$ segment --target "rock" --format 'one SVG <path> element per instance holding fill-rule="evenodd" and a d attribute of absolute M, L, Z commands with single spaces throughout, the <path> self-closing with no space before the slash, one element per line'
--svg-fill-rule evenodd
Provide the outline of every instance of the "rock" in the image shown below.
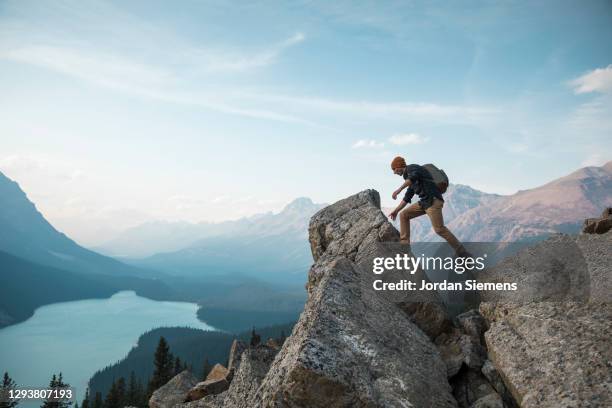
<path fill-rule="evenodd" d="M 449 333 L 444 333 L 436 338 L 435 342 L 440 352 L 441 356 L 447 367 L 447 376 L 450 378 L 457 374 L 463 365 L 476 370 L 480 370 L 487 356 L 486 350 L 482 346 L 478 340 L 469 335 L 463 333 L 456 329 Z"/>
<path fill-rule="evenodd" d="M 409 317 L 414 323 L 432 339 L 434 339 L 443 333 L 449 331 L 452 327 L 452 322 L 444 306 L 441 302 L 399 302 L 398 305 Z"/>
<path fill-rule="evenodd" d="M 459 327 L 467 334 L 480 342 L 484 342 L 484 339 L 483 335 L 486 328 L 486 322 L 478 310 L 473 309 L 459 315 L 455 318 Z"/>
<path fill-rule="evenodd" d="M 455 332 L 451 334 L 443 333 L 435 339 L 435 343 L 437 346 L 441 356 L 447 368 L 447 377 L 450 378 L 458 374 L 464 363 L 464 356 L 459 341 L 460 334 Z"/>
<path fill-rule="evenodd" d="M 485 396 L 479 399 L 472 404 L 469 408 L 504 408 L 504 404 L 502 398 L 497 393 L 493 393 Z"/>
<path fill-rule="evenodd" d="M 228 373 L 228 369 L 222 365 L 218 363 L 213 366 L 213 367 L 209 373 L 206 378 L 207 382 L 209 380 L 216 380 L 225 379 Z"/>
<path fill-rule="evenodd" d="M 262 381 L 268 372 L 271 364 L 278 352 L 278 348 L 272 348 L 266 345 L 261 345 L 254 348 L 250 348 L 244 352 L 240 366 L 236 372 L 229 389 L 225 394 L 221 407 L 226 408 L 250 408 L 258 406 L 255 402 L 257 391 L 260 386 Z"/>
<path fill-rule="evenodd" d="M 242 354 L 241 363 L 235 372 L 234 377 L 227 391 L 221 393 L 216 395 L 208 395 L 196 401 L 186 403 L 174 408 L 252 408 L 258 406 L 255 400 L 256 395 L 259 387 L 278 351 L 265 345 L 260 345 L 245 350 Z"/>
<path fill-rule="evenodd" d="M 242 353 L 247 349 L 247 345 L 243 342 L 235 339 L 232 343 L 228 359 L 228 372 L 234 373 L 238 369 L 241 359 Z"/>
<path fill-rule="evenodd" d="M 602 234 L 608 232 L 612 227 L 612 208 L 606 208 L 603 212 L 600 218 L 589 218 L 584 221 L 582 232 L 589 234 Z"/>
<path fill-rule="evenodd" d="M 479 400 L 492 394 L 499 396 L 485 378 L 479 371 L 465 368 L 460 371 L 461 372 L 450 380 L 453 387 L 453 393 L 460 408 L 467 408 L 471 407 Z"/>
<path fill-rule="evenodd" d="M 474 369 L 480 369 L 486 360 L 487 354 L 485 350 L 481 345 L 479 341 L 471 336 L 467 335 L 462 335 L 459 339 L 459 343 L 461 351 L 465 359 L 463 360 L 467 367 Z"/>
<path fill-rule="evenodd" d="M 609 344 L 612 333 L 612 304 L 608 301 L 610 284 L 612 277 L 612 232 L 600 235 L 580 235 L 576 238 L 564 236 L 553 237 L 502 262 L 504 269 L 492 268 L 491 273 L 505 273 L 520 283 L 554 282 L 556 278 L 563 280 L 568 284 L 565 291 L 557 293 L 551 300 L 539 301 L 519 297 L 513 302 L 511 297 L 499 302 L 483 302 L 479 308 L 491 328 L 484 334 L 490 358 L 510 393 L 521 407 L 539 407 L 543 406 L 560 407 L 612 406 L 612 394 L 609 387 L 612 382 L 612 349 Z M 566 245 L 567 252 L 559 253 L 557 243 L 572 244 L 576 246 Z"/>
<path fill-rule="evenodd" d="M 198 400 L 208 395 L 215 395 L 220 393 L 228 389 L 230 383 L 228 382 L 226 378 L 220 378 L 216 379 L 208 379 L 195 385 L 188 393 L 185 401 L 193 401 Z"/>
<path fill-rule="evenodd" d="M 385 239 L 397 239 L 397 233 L 379 209 L 380 203 L 378 193 L 368 190 L 323 209 L 313 216 L 310 225 L 310 241 L 315 263 L 310 271 L 308 285 L 309 297 L 304 309 L 290 336 L 283 345 L 262 382 L 252 406 L 279 407 L 342 407 L 362 406 L 375 407 L 398 406 L 427 407 L 456 407 L 446 376 L 446 368 L 436 348 L 422 331 L 410 321 L 393 300 L 376 294 L 371 288 L 371 272 L 366 274 L 356 266 L 380 249 L 376 244 Z"/>
<path fill-rule="evenodd" d="M 266 341 L 266 345 L 269 347 L 276 349 L 280 349 L 280 347 L 276 340 L 272 338 L 270 338 Z"/>
<path fill-rule="evenodd" d="M 187 370 L 185 370 L 174 377 L 166 384 L 155 391 L 152 395 L 149 401 L 149 408 L 170 408 L 185 401 L 188 393 L 198 382 L 197 378 L 192 373 Z"/>
<path fill-rule="evenodd" d="M 343 256 L 354 261 L 359 248 L 375 241 L 399 241 L 399 233 L 388 221 L 386 216 L 380 210 L 380 195 L 374 190 L 366 190 L 319 210 L 311 219 L 309 226 L 309 238 L 312 252 L 315 263 L 324 254 L 331 258 Z"/>
<path fill-rule="evenodd" d="M 485 377 L 497 392 L 497 393 L 504 396 L 507 392 L 506 388 L 501 377 L 497 371 L 493 364 L 490 360 L 486 360 L 482 367 L 481 371 Z"/>

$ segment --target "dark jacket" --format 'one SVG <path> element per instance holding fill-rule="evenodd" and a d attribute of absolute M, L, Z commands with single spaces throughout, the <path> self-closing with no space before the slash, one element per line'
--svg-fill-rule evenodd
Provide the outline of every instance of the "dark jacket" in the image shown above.
<path fill-rule="evenodd" d="M 415 164 L 411 164 L 406 167 L 402 176 L 405 179 L 410 179 L 412 183 L 411 185 L 407 190 L 403 199 L 405 202 L 410 203 L 414 195 L 417 194 L 420 199 L 419 203 L 422 209 L 425 210 L 433 204 L 433 199 L 437 198 L 443 201 L 442 195 L 437 186 L 433 181 L 428 171 L 422 166 Z"/>

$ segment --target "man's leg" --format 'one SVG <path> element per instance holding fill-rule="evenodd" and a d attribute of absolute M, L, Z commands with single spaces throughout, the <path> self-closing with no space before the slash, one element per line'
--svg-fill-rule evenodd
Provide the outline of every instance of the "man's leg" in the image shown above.
<path fill-rule="evenodd" d="M 446 240 L 457 253 L 465 251 L 462 244 L 458 240 L 452 233 L 444 224 L 442 212 L 443 202 L 441 200 L 434 198 L 433 205 L 426 210 L 431 222 L 434 232 Z"/>
<path fill-rule="evenodd" d="M 406 208 L 400 212 L 399 216 L 400 220 L 400 242 L 405 243 L 410 243 L 410 219 L 417 217 L 421 215 L 425 214 L 425 212 L 418 203 L 414 203 Z"/>

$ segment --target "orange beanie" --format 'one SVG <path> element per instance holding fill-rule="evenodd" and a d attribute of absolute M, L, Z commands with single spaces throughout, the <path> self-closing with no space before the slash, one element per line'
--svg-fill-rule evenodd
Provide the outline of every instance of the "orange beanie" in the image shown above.
<path fill-rule="evenodd" d="M 403 157 L 398 156 L 394 158 L 391 163 L 391 169 L 394 170 L 397 168 L 399 168 L 406 167 L 406 163 Z"/>

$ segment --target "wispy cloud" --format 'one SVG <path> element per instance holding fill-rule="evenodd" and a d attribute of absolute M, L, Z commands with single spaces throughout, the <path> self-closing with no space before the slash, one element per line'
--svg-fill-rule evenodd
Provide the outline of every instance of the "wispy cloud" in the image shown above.
<path fill-rule="evenodd" d="M 389 138 L 390 143 L 397 145 L 423 144 L 429 140 L 417 133 L 407 133 L 405 134 L 398 134 L 394 135 Z"/>
<path fill-rule="evenodd" d="M 357 141 L 352 145 L 353 150 L 354 149 L 367 148 L 382 148 L 384 147 L 384 143 L 375 140 L 369 139 L 371 140 L 362 139 Z"/>
<path fill-rule="evenodd" d="M 603 93 L 612 93 L 612 65 L 609 65 L 604 68 L 598 68 L 588 72 L 581 76 L 569 82 L 570 86 L 574 87 L 574 93 L 580 94 L 596 92 Z"/>
<path fill-rule="evenodd" d="M 211 48 L 201 48 L 193 50 L 191 54 L 195 61 L 197 66 L 201 66 L 203 71 L 212 72 L 242 72 L 253 69 L 265 67 L 271 65 L 276 62 L 280 55 L 286 50 L 304 41 L 306 37 L 303 33 L 299 32 L 284 40 L 272 45 L 261 51 L 253 53 L 247 53 L 243 51 L 229 50 L 222 50 Z"/>

